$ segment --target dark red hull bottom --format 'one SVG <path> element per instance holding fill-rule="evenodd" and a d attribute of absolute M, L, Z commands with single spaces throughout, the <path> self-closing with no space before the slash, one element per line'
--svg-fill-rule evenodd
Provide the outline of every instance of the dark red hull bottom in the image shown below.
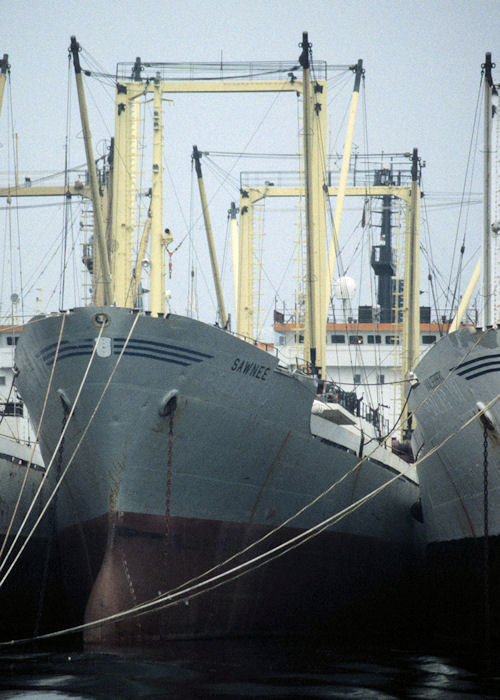
<path fill-rule="evenodd" d="M 391 635 L 412 624 L 418 616 L 414 592 L 418 585 L 416 574 L 418 564 L 396 544 L 335 532 L 327 532 L 273 561 L 231 581 L 198 595 L 194 590 L 174 605 L 120 621 L 103 624 L 84 631 L 84 641 L 108 646 L 153 643 L 163 639 L 229 636 L 291 634 L 350 631 L 356 630 L 360 634 Z M 268 532 L 265 527 L 226 522 L 173 518 L 166 523 L 165 517 L 119 513 L 66 530 L 61 537 L 65 583 L 73 604 L 75 619 L 91 622 L 128 609 L 188 582 L 239 551 Z M 224 568 L 230 568 L 300 532 L 289 528 L 273 535 L 262 544 Z M 210 575 L 220 574 L 220 568 Z"/>

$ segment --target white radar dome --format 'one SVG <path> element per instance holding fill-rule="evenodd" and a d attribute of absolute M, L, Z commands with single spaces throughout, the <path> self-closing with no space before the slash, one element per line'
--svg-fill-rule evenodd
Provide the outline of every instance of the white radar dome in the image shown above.
<path fill-rule="evenodd" d="M 356 283 L 352 278 L 348 277 L 341 277 L 335 281 L 334 288 L 334 294 L 337 299 L 345 300 L 349 300 L 353 298 L 356 288 Z"/>

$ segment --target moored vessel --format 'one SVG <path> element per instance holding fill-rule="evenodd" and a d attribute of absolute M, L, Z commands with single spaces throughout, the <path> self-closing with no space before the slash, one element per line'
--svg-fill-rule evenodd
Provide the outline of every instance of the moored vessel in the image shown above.
<path fill-rule="evenodd" d="M 158 63 L 151 81 L 137 65 L 132 80 L 117 83 L 117 131 L 127 141 L 125 117 L 137 96 L 153 91 L 155 153 L 152 171 L 151 206 L 150 311 L 138 310 L 136 271 L 142 270 L 143 248 L 132 270 L 128 253 L 126 217 L 118 205 L 127 168 L 113 174 L 113 244 L 106 243 L 98 190 L 93 191 L 95 225 L 94 304 L 33 319 L 25 328 L 16 350 L 17 384 L 36 424 L 40 423 L 40 445 L 47 464 L 59 459 L 56 518 L 63 574 L 77 621 L 86 622 L 85 641 L 110 645 L 145 643 L 180 637 L 291 633 L 338 629 L 394 633 L 415 608 L 414 588 L 420 552 L 420 525 L 410 513 L 419 493 L 413 466 L 395 455 L 368 420 L 323 396 L 324 329 L 321 325 L 326 306 L 322 285 L 326 277 L 317 221 L 324 203 L 321 168 L 313 165 L 324 115 L 314 104 L 325 99 L 323 83 L 310 81 L 310 45 L 303 35 L 302 79 L 269 81 L 259 89 L 291 90 L 302 95 L 304 106 L 309 285 L 306 318 L 306 367 L 292 372 L 269 353 L 223 328 L 171 313 L 165 307 L 164 272 L 162 268 L 161 169 L 161 92 L 175 89 L 161 77 Z M 247 305 L 245 280 L 240 280 L 237 317 L 244 320 Z M 90 135 L 85 129 L 90 185 L 94 189 Z M 82 91 L 77 42 L 71 40 L 78 87 Z M 197 81 L 197 90 L 216 89 Z M 48 408 L 41 422 L 45 394 Z M 110 266 L 108 250 L 115 255 Z"/>
<path fill-rule="evenodd" d="M 415 454 L 419 457 L 418 471 L 426 532 L 428 567 L 435 619 L 442 633 L 460 638 L 467 627 L 475 638 L 497 633 L 499 617 L 500 581 L 500 441 L 500 333 L 495 302 L 496 292 L 493 271 L 493 238 L 490 192 L 491 128 L 498 118 L 491 104 L 491 97 L 496 91 L 492 76 L 491 54 L 487 54 L 483 67 L 485 100 L 484 113 L 484 166 L 483 303 L 483 326 L 460 328 L 454 323 L 449 333 L 440 339 L 414 368 L 414 385 L 408 395 L 410 409 L 416 420 L 412 441 Z"/>
<path fill-rule="evenodd" d="M 14 348 L 23 327 L 13 325 L 0 327 L 0 557 L 1 567 L 0 572 L 2 605 L 0 619 L 4 635 L 35 634 L 51 624 L 46 597 L 48 587 L 56 585 L 55 572 L 54 524 L 50 515 L 41 522 L 40 527 L 34 527 L 46 502 L 47 489 L 43 490 L 45 467 L 24 405 L 14 385 Z M 11 569 L 12 560 L 22 548 L 20 561 Z M 39 490 L 42 494 L 34 503 Z"/>
<path fill-rule="evenodd" d="M 37 493 L 42 491 L 45 471 L 40 451 L 24 404 L 19 395 L 15 384 L 14 355 L 15 347 L 23 328 L 18 316 L 20 297 L 12 288 L 12 282 L 15 276 L 11 271 L 10 312 L 2 318 L 0 328 L 0 594 L 1 598 L 0 615 L 0 626 L 5 636 L 34 635 L 52 624 L 47 615 L 47 589 L 55 586 L 55 569 L 53 557 L 53 524 L 49 516 L 40 527 L 33 529 L 46 501 L 44 492 L 35 502 Z M 5 85 L 10 71 L 8 55 L 4 54 L 0 62 L 0 113 L 2 108 Z M 22 553 L 19 565 L 13 566 L 14 557 Z M 10 263 L 12 269 L 12 246 L 10 242 Z M 12 241 L 11 234 L 7 240 Z"/>

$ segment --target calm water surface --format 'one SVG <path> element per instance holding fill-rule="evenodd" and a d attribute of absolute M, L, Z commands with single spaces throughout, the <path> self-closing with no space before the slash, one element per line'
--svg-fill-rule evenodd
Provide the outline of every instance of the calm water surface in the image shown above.
<path fill-rule="evenodd" d="M 59 651 L 22 653 L 11 650 L 0 654 L 0 698 L 30 698 L 44 700 L 54 698 L 352 698 L 500 698 L 500 666 L 494 654 L 433 654 L 383 647 L 341 649 L 338 644 L 298 641 L 236 641 L 174 642 L 160 651 L 128 650 L 120 652 Z"/>

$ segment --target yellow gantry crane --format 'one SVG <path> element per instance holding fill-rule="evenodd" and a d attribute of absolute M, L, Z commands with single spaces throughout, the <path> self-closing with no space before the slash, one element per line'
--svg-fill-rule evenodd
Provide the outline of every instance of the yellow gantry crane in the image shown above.
<path fill-rule="evenodd" d="M 406 221 L 407 245 L 412 246 L 405 257 L 405 298 L 403 311 L 408 337 L 408 348 L 403 350 L 403 372 L 409 372 L 418 351 L 418 332 L 409 328 L 418 328 L 418 238 L 420 189 L 415 176 L 411 188 L 394 186 L 350 187 L 347 182 L 357 106 L 363 67 L 361 59 L 353 68 L 355 79 L 347 126 L 339 183 L 337 187 L 326 187 L 326 80 L 311 77 L 311 45 L 305 32 L 301 44 L 302 52 L 299 59 L 302 75 L 299 80 L 292 70 L 284 80 L 233 79 L 163 80 L 161 63 L 154 78 L 141 79 L 142 61 L 137 59 L 130 78 L 117 80 L 115 104 L 115 129 L 109 210 L 105 195 L 98 187 L 79 59 L 80 47 L 73 36 L 71 42 L 89 174 L 89 185 L 77 185 L 66 188 L 65 194 L 78 194 L 91 198 L 94 206 L 94 303 L 136 307 L 141 274 L 147 246 L 150 239 L 150 310 L 153 316 L 165 313 L 165 280 L 164 249 L 172 239 L 163 229 L 163 130 L 162 103 L 164 94 L 189 93 L 220 93 L 287 92 L 302 96 L 303 119 L 304 187 L 243 187 L 239 209 L 239 236 L 236 230 L 236 205 L 232 207 L 231 220 L 237 333 L 251 340 L 254 336 L 253 244 L 253 207 L 259 201 L 268 196 L 303 196 L 306 202 L 307 255 L 306 278 L 306 309 L 304 329 L 304 357 L 321 376 L 325 376 L 326 328 L 344 200 L 344 196 L 392 195 L 405 201 L 407 210 Z M 151 202 L 135 259 L 133 260 L 138 158 L 137 117 L 141 101 L 149 96 L 153 103 L 153 142 Z M 210 223 L 198 156 L 197 170 L 221 325 L 226 326 L 227 320 Z M 61 194 L 62 188 L 32 187 L 15 187 L 0 191 L 0 196 Z M 337 197 L 331 239 L 327 246 L 326 227 L 326 203 L 329 196 Z M 0 75 L 0 108 L 7 67 L 7 57 L 3 56 Z"/>

